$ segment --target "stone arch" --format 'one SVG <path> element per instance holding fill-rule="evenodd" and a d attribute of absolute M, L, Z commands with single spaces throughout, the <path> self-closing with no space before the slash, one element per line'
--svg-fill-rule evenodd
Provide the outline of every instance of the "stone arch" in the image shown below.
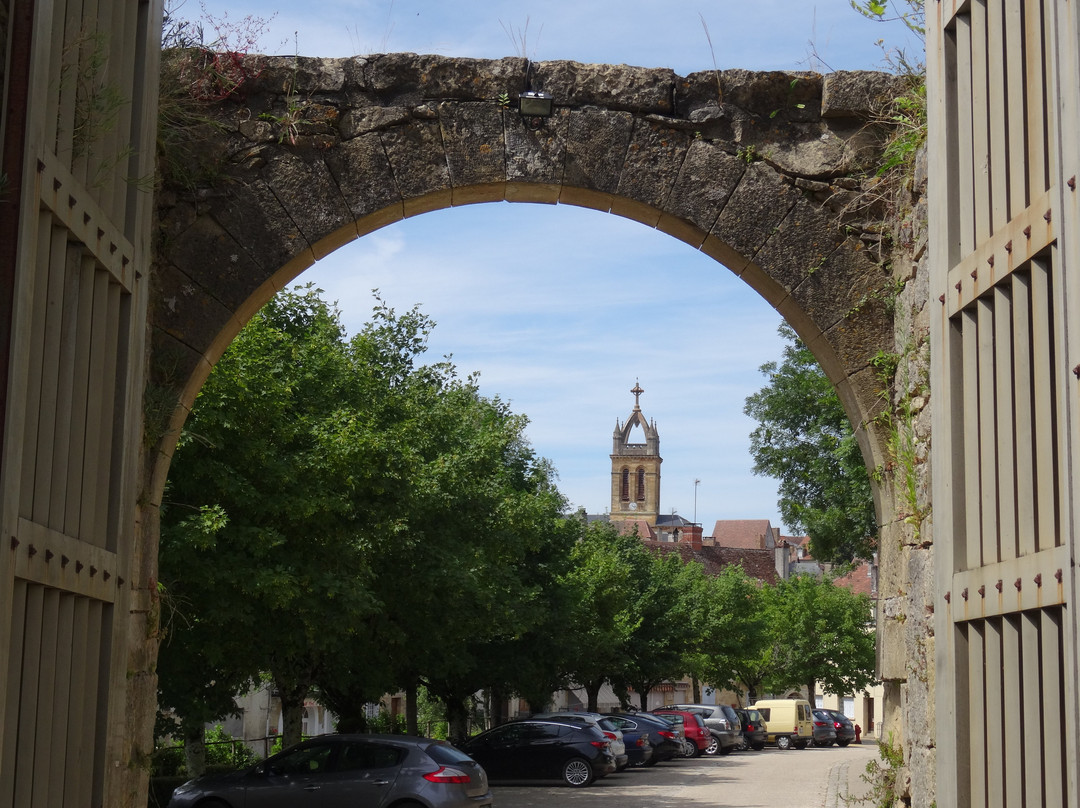
<path fill-rule="evenodd" d="M 556 62 L 532 64 L 533 85 L 555 96 L 556 114 L 532 129 L 512 106 L 528 64 L 522 58 L 491 61 L 397 54 L 341 60 L 296 58 L 253 61 L 240 95 L 213 106 L 200 143 L 178 162 L 160 198 L 150 318 L 152 344 L 147 402 L 151 500 L 158 503 L 178 430 L 210 369 L 251 314 L 310 265 L 344 244 L 407 217 L 451 206 L 500 201 L 575 205 L 615 213 L 666 233 L 715 258 L 765 297 L 805 340 L 840 393 L 870 468 L 880 464 L 885 453 L 871 421 L 881 404 L 871 358 L 893 346 L 888 259 L 873 228 L 847 215 L 863 187 L 851 177 L 878 158 L 878 139 L 865 120 L 894 80 L 880 74 L 701 73 L 681 78 L 669 70 Z M 213 182 L 199 181 L 209 167 Z"/>

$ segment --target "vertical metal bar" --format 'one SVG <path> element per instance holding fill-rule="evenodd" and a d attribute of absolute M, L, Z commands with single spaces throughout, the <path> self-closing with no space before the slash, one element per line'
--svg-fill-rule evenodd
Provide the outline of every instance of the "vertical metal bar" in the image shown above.
<path fill-rule="evenodd" d="M 995 233 L 1009 222 L 1008 151 L 1006 116 L 1007 112 L 1006 89 L 1007 85 L 1004 22 L 1004 0 L 987 0 L 987 105 L 988 138 L 990 149 L 990 160 L 988 165 L 991 193 L 991 230 Z"/>
<path fill-rule="evenodd" d="M 50 465 L 51 478 L 50 485 L 53 503 L 50 509 L 50 527 L 60 532 L 64 531 L 68 488 L 71 472 L 69 465 L 72 439 L 71 429 L 73 420 L 73 393 L 78 333 L 77 316 L 78 312 L 80 272 L 83 253 L 81 246 L 69 244 L 67 248 L 58 357 L 57 388 L 55 415 L 53 422 L 55 437 Z"/>
<path fill-rule="evenodd" d="M 81 504 L 79 537 L 100 547 L 105 547 L 105 538 L 102 532 L 104 526 L 99 514 L 104 503 L 100 503 L 100 470 L 109 449 L 102 444 L 102 435 L 97 431 L 108 413 L 111 418 L 110 404 L 113 391 L 111 387 L 104 389 L 106 364 L 111 346 L 107 345 L 106 339 L 108 332 L 109 276 L 107 271 L 100 269 L 95 272 L 94 281 L 91 350 L 89 367 L 91 383 L 87 415 L 88 434 L 85 449 L 83 478 L 88 481 L 95 481 L 93 485 L 84 484 Z"/>
<path fill-rule="evenodd" d="M 48 271 L 38 271 L 30 284 L 33 290 L 27 361 L 27 374 L 25 391 L 26 403 L 25 425 L 23 436 L 24 454 L 22 460 L 22 469 L 20 514 L 28 518 L 33 518 L 35 507 L 35 480 L 37 459 L 33 452 L 37 445 L 41 413 L 40 401 L 44 358 L 44 334 L 47 311 L 47 295 Z M 40 212 L 37 241 L 39 266 L 48 266 L 52 259 L 52 251 L 63 244 L 63 231 L 54 231 L 50 215 Z"/>
<path fill-rule="evenodd" d="M 985 625 L 980 621 L 974 621 L 967 624 L 968 653 L 968 711 L 967 741 L 970 747 L 969 756 L 969 785 L 970 795 L 968 804 L 972 806 L 983 806 L 987 804 L 986 712 L 984 637 Z"/>
<path fill-rule="evenodd" d="M 959 201 L 957 232 L 942 235 L 951 242 L 958 238 L 960 245 L 958 260 L 969 254 L 974 248 L 976 241 L 977 176 L 983 170 L 976 157 L 974 88 L 973 60 L 972 56 L 974 33 L 970 14 L 957 15 L 955 26 L 956 36 L 956 115 L 958 126 L 956 134 L 958 166 L 957 178 Z"/>
<path fill-rule="evenodd" d="M 979 358 L 979 330 L 978 317 L 972 307 L 961 313 L 963 340 L 963 372 L 961 378 L 952 381 L 963 383 L 963 420 L 952 427 L 963 431 L 964 461 L 962 469 L 963 478 L 964 507 L 963 516 L 960 522 L 963 526 L 966 555 L 963 569 L 972 569 L 980 565 L 982 553 L 980 459 Z"/>
<path fill-rule="evenodd" d="M 1024 782 L 1025 778 L 1023 737 L 1030 717 L 1019 707 L 1023 704 L 1021 680 L 1022 654 L 1021 632 L 1019 618 L 1014 615 L 1005 618 L 1002 626 L 1003 642 L 1003 703 L 1001 718 L 1004 740 L 1004 758 L 1007 763 L 1004 796 L 1004 804 L 1010 808 L 1021 808 L 1025 805 Z"/>
<path fill-rule="evenodd" d="M 34 745 L 33 793 L 29 808 L 48 808 L 49 784 L 57 775 L 51 758 L 55 703 L 56 666 L 60 594 L 57 589 L 43 589 L 39 678 L 37 685 L 37 709 Z"/>
<path fill-rule="evenodd" d="M 91 380 L 91 344 L 93 328 L 95 261 L 92 256 L 84 256 L 79 272 L 78 293 L 78 305 L 74 324 L 77 334 L 75 341 L 74 372 L 71 414 L 72 420 L 71 433 L 73 437 L 67 464 L 69 476 L 68 480 L 64 531 L 72 535 L 79 535 L 81 507 L 84 487 L 88 484 L 83 475 L 85 453 L 88 436 L 87 423 L 89 397 L 96 380 Z"/>
<path fill-rule="evenodd" d="M 34 781 L 36 777 L 34 754 L 37 746 L 37 715 L 39 704 L 39 686 L 41 670 L 41 647 L 43 630 L 44 586 L 32 585 L 27 588 L 24 641 L 22 651 L 21 691 L 19 708 L 18 741 L 13 750 L 16 761 L 16 779 L 14 793 L 14 804 L 20 808 L 31 805 Z"/>
<path fill-rule="evenodd" d="M 1044 737 L 1049 732 L 1041 696 L 1042 692 L 1040 666 L 1040 641 L 1041 619 L 1038 611 L 1028 611 L 1020 614 L 1022 637 L 1022 692 L 1017 713 L 1024 718 L 1024 731 L 1021 736 L 1023 748 L 1024 777 L 1024 806 L 1041 806 L 1049 804 L 1044 800 Z"/>
<path fill-rule="evenodd" d="M 994 317 L 993 304 L 989 298 L 983 297 L 976 302 L 978 322 L 979 380 L 978 384 L 980 453 L 979 464 L 980 497 L 982 564 L 996 563 L 1000 558 L 998 543 L 998 523 L 997 458 L 995 383 L 995 372 Z"/>
<path fill-rule="evenodd" d="M 61 598 L 58 621 L 55 690 L 55 707 L 51 737 L 51 758 L 54 770 L 48 785 L 48 806 L 59 806 L 63 804 L 65 778 L 63 774 L 67 767 L 67 745 L 69 730 L 71 695 L 72 661 L 73 656 L 76 595 L 64 594 Z"/>
<path fill-rule="evenodd" d="M 989 57 L 987 45 L 987 17 L 986 0 L 972 0 L 971 7 L 972 46 L 971 56 L 972 90 L 972 125 L 974 168 L 974 196 L 972 200 L 975 216 L 975 244 L 980 244 L 988 238 L 994 230 L 991 215 L 993 190 L 989 175 L 991 155 L 990 135 L 988 130 L 989 112 L 988 65 Z"/>
<path fill-rule="evenodd" d="M 51 517 L 53 510 L 52 483 L 53 475 L 52 462 L 54 454 L 56 433 L 53 415 L 56 411 L 63 314 L 64 284 L 68 260 L 68 229 L 54 226 L 50 251 L 50 259 L 44 275 L 45 289 L 45 317 L 40 337 L 42 341 L 39 400 L 37 404 L 44 416 L 40 419 L 35 442 L 34 521 L 52 527 L 57 526 Z"/>
<path fill-rule="evenodd" d="M 1024 3 L 1006 0 L 1004 9 L 1005 19 L 1004 25 L 1005 41 L 1003 57 L 1006 63 L 1006 82 L 1008 145 L 1008 158 L 1005 165 L 1009 175 L 1009 220 L 1026 210 L 1030 196 L 1027 162 L 1026 106 L 1024 20 Z"/>
<path fill-rule="evenodd" d="M 96 712 L 94 706 L 96 699 L 96 680 L 91 680 L 91 674 L 96 668 L 96 651 L 91 636 L 90 600 L 81 597 L 76 600 L 74 608 L 70 700 L 70 716 L 67 732 L 66 767 L 64 773 L 64 808 L 84 808 L 92 783 L 89 773 L 89 767 L 92 763 L 92 743 L 87 743 L 86 728 L 92 726 Z"/>
<path fill-rule="evenodd" d="M 1035 485 L 1035 465 L 1034 461 L 1035 443 L 1033 414 L 1035 391 L 1032 375 L 1031 325 L 1032 321 L 1030 273 L 1017 271 L 1011 275 L 1013 316 L 1012 347 L 1014 370 L 1013 391 L 1016 462 L 1015 478 L 1016 486 L 1016 518 L 1019 556 L 1030 555 L 1036 551 Z"/>
<path fill-rule="evenodd" d="M 1005 710 L 1003 680 L 1003 668 L 1006 663 L 1002 652 L 1003 644 L 1001 618 L 992 618 L 984 621 L 985 665 L 984 681 L 985 691 L 985 704 L 984 735 L 974 737 L 982 740 L 986 747 L 986 772 L 987 788 L 985 804 L 990 808 L 1002 808 L 1005 789 L 1007 761 L 1004 754 L 1003 717 Z"/>
<path fill-rule="evenodd" d="M 1058 481 L 1056 426 L 1056 402 L 1057 398 L 1054 365 L 1051 275 L 1053 265 L 1046 259 L 1034 259 L 1032 263 L 1031 279 L 1032 291 L 1032 371 L 1034 391 L 1035 475 L 1037 533 L 1037 550 L 1045 550 L 1056 546 L 1061 539 L 1060 534 L 1057 491 Z"/>
<path fill-rule="evenodd" d="M 1041 661 L 1042 687 L 1041 702 L 1044 720 L 1044 733 L 1043 737 L 1045 800 L 1047 806 L 1067 806 L 1067 762 L 1068 739 L 1066 733 L 1065 708 L 1066 703 L 1063 673 L 1062 615 L 1060 609 L 1044 609 L 1041 613 Z"/>
<path fill-rule="evenodd" d="M 6 669 L 5 718 L 2 730 L 5 737 L 12 739 L 11 744 L 6 753 L 0 757 L 0 808 L 22 808 L 15 801 L 15 788 L 18 775 L 16 749 L 15 744 L 18 738 L 22 681 L 23 650 L 25 643 L 26 615 L 28 592 L 27 582 L 16 579 L 13 583 L 11 622 L 11 636 L 6 659 L 3 663 Z"/>
<path fill-rule="evenodd" d="M 1046 24 L 1042 0 L 1024 0 L 1024 24 L 1027 97 L 1026 121 L 1027 137 L 1027 171 L 1032 198 L 1049 189 L 1048 143 L 1049 133 L 1046 114 L 1048 104 L 1046 93 L 1047 53 L 1044 35 Z"/>
<path fill-rule="evenodd" d="M 998 535 L 998 559 L 1014 559 L 1019 555 L 1016 522 L 1016 457 L 1019 448 L 1015 445 L 1015 426 L 1013 395 L 1015 360 L 1012 353 L 1013 333 L 1013 314 L 1011 293 L 1008 280 L 996 285 L 994 289 L 994 333 L 996 425 Z"/>

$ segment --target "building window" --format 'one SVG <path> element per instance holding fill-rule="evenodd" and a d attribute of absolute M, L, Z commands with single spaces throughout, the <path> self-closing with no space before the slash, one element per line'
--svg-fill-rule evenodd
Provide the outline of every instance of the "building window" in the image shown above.
<path fill-rule="evenodd" d="M 629 501 L 629 470 L 625 468 L 622 470 L 621 491 L 621 501 Z"/>
<path fill-rule="evenodd" d="M 639 467 L 637 470 L 637 490 L 636 499 L 639 501 L 645 501 L 645 471 L 643 467 Z"/>

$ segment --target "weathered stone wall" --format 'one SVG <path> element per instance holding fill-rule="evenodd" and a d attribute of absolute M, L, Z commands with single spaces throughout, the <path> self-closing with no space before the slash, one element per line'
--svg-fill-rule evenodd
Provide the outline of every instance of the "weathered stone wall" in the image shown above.
<path fill-rule="evenodd" d="M 882 727 L 905 747 L 904 791 L 913 805 L 929 805 L 933 798 L 933 646 L 931 604 L 932 527 L 929 515 L 929 421 L 925 169 L 898 199 L 881 197 L 875 187 L 884 129 L 870 122 L 899 90 L 894 77 L 873 73 L 756 73 L 734 70 L 677 76 L 671 70 L 555 62 L 531 65 L 532 86 L 555 95 L 556 114 L 533 130 L 513 108 L 528 66 L 522 58 L 491 61 L 393 54 L 357 59 L 251 58 L 238 93 L 200 110 L 214 126 L 193 126 L 169 157 L 167 182 L 161 193 L 151 320 L 153 341 L 147 417 L 158 454 L 148 473 L 153 504 L 159 502 L 174 440 L 202 380 L 248 316 L 316 259 L 347 242 L 407 216 L 457 204 L 502 200 L 576 204 L 611 211 L 682 239 L 719 260 L 762 294 L 806 339 L 839 391 L 875 476 L 882 519 L 880 661 L 886 692 Z M 156 546 L 156 511 L 145 527 L 146 541 Z M 891 405 L 880 395 L 893 379 Z"/>
<path fill-rule="evenodd" d="M 893 512 L 886 514 L 879 553 L 880 566 L 879 663 L 887 694 L 882 739 L 902 746 L 905 764 L 898 779 L 897 795 L 905 805 L 932 806 L 936 796 L 935 758 L 933 581 L 934 577 L 933 526 L 931 507 L 929 344 L 930 317 L 934 311 L 929 298 L 925 155 L 920 153 L 911 182 L 898 193 L 894 228 L 893 277 L 902 287 L 895 300 L 895 373 L 891 387 L 892 416 L 888 426 L 888 459 L 882 474 L 887 493 L 881 501 L 892 505 Z"/>

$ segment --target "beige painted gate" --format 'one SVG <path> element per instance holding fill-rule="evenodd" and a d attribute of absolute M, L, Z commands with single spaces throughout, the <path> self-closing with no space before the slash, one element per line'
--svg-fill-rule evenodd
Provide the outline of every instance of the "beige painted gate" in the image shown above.
<path fill-rule="evenodd" d="M 936 563 L 938 806 L 1062 806 L 1078 804 L 1076 559 L 1078 486 L 1078 375 L 1080 371 L 1080 230 L 1076 185 L 1080 167 L 1076 3 L 1063 0 L 945 0 L 927 3 L 931 189 L 931 287 L 942 311 L 932 334 L 934 411 L 933 491 Z"/>
<path fill-rule="evenodd" d="M 130 0 L 0 0 L 5 13 L 3 159 L 0 193 L 0 320 L 6 324 L 0 371 L 3 396 L 0 589 L 0 807 L 119 805 L 116 785 L 134 765 L 124 731 L 129 614 L 138 602 L 133 535 L 144 360 L 145 285 L 152 192 L 160 3 Z"/>

